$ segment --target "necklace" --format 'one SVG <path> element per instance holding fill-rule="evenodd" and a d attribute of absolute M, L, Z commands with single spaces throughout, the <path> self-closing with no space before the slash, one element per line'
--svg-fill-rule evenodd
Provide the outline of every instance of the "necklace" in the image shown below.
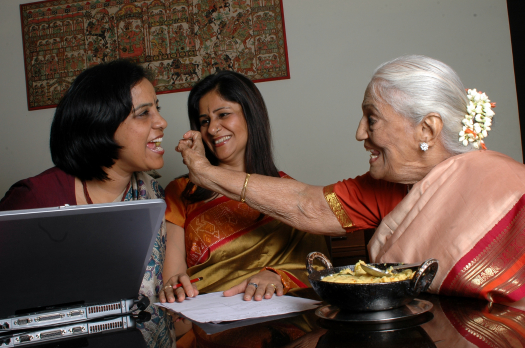
<path fill-rule="evenodd" d="M 93 204 L 93 202 L 91 199 L 88 191 L 86 182 L 83 180 L 81 180 L 83 188 L 84 195 L 87 203 L 89 204 Z M 129 189 L 131 184 L 131 181 L 129 181 L 127 186 L 122 197 L 121 201 L 125 201 L 124 200 Z"/>

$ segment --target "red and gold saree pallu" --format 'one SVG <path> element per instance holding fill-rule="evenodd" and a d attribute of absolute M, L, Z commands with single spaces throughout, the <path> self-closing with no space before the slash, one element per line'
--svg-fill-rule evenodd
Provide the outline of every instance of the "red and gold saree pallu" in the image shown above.
<path fill-rule="evenodd" d="M 441 306 L 445 315 L 461 336 L 469 342 L 474 344 L 478 347 L 491 347 L 506 348 L 525 347 L 525 312 L 514 308 L 496 304 L 486 304 L 479 314 L 473 315 L 471 308 L 477 304 L 462 303 L 453 307 L 445 301 Z M 479 311 L 481 308 L 475 308 Z"/>
<path fill-rule="evenodd" d="M 438 347 L 471 348 L 510 348 L 525 347 L 525 312 L 508 306 L 471 299 L 456 297 L 441 296 L 430 299 L 434 305 L 432 311 L 434 319 L 422 325 L 423 329 L 427 332 Z"/>
<path fill-rule="evenodd" d="M 185 236 L 187 256 L 188 274 L 192 278 L 201 276 L 205 279 L 198 284 L 201 292 L 210 292 L 226 290 L 261 271 L 264 267 L 270 267 L 280 275 L 284 283 L 288 283 L 289 288 L 300 288 L 309 286 L 305 264 L 307 254 L 312 251 L 327 253 L 327 246 L 323 236 L 309 234 L 295 229 L 283 223 L 263 215 L 244 204 L 221 196 L 199 207 L 188 215 L 185 225 Z"/>
<path fill-rule="evenodd" d="M 439 259 L 439 270 L 429 292 L 459 296 L 480 297 L 491 301 L 509 304 L 518 308 L 525 309 L 525 166 L 500 153 L 489 151 L 476 151 L 452 157 L 436 166 L 425 178 L 415 185 L 411 191 L 395 209 L 383 219 L 369 245 L 370 256 L 374 262 L 416 262 L 431 258 Z"/>

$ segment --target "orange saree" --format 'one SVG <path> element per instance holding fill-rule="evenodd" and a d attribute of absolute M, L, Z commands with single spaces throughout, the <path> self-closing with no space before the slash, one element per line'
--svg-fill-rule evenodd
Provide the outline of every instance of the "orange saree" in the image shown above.
<path fill-rule="evenodd" d="M 224 291 L 264 269 L 269 269 L 279 274 L 286 289 L 309 287 L 305 263 L 306 255 L 312 251 L 320 251 L 326 253 L 327 249 L 324 237 L 302 232 L 262 214 L 243 203 L 231 200 L 226 197 L 219 197 L 208 202 L 201 202 L 193 204 L 185 204 L 180 197 L 188 181 L 186 178 L 179 178 L 168 185 L 166 189 L 166 199 L 167 205 L 166 220 L 185 228 L 185 241 L 187 272 L 190 277 L 202 276 L 204 280 L 198 283 L 199 291 L 204 292 Z M 289 177 L 282 173 L 283 180 Z"/>

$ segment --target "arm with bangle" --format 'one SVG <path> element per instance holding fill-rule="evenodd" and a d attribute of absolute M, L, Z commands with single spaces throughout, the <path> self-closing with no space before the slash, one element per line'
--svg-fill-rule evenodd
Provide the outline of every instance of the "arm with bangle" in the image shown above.
<path fill-rule="evenodd" d="M 342 235 L 346 233 L 330 208 L 324 197 L 323 187 L 309 185 L 293 180 L 286 180 L 255 174 L 239 172 L 216 166 L 211 165 L 204 155 L 204 148 L 200 132 L 194 131 L 188 131 L 175 149 L 182 154 L 183 160 L 189 170 L 190 180 L 197 185 L 219 193 L 231 199 L 244 202 L 254 209 L 303 231 L 316 234 L 333 235 Z"/>

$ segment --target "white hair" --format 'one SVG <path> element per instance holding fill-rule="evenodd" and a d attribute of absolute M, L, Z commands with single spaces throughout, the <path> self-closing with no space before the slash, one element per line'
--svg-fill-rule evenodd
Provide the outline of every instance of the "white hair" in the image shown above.
<path fill-rule="evenodd" d="M 470 144 L 466 146 L 459 142 L 459 134 L 463 126 L 462 121 L 467 112 L 468 98 L 464 87 L 455 71 L 447 65 L 437 60 L 422 55 L 411 55 L 400 57 L 388 62 L 384 63 L 377 68 L 367 88 L 372 98 L 384 101 L 393 107 L 396 112 L 408 118 L 416 125 L 420 123 L 426 115 L 433 112 L 439 114 L 443 122 L 443 128 L 441 134 L 441 141 L 446 150 L 453 154 L 463 153 L 476 149 Z"/>

